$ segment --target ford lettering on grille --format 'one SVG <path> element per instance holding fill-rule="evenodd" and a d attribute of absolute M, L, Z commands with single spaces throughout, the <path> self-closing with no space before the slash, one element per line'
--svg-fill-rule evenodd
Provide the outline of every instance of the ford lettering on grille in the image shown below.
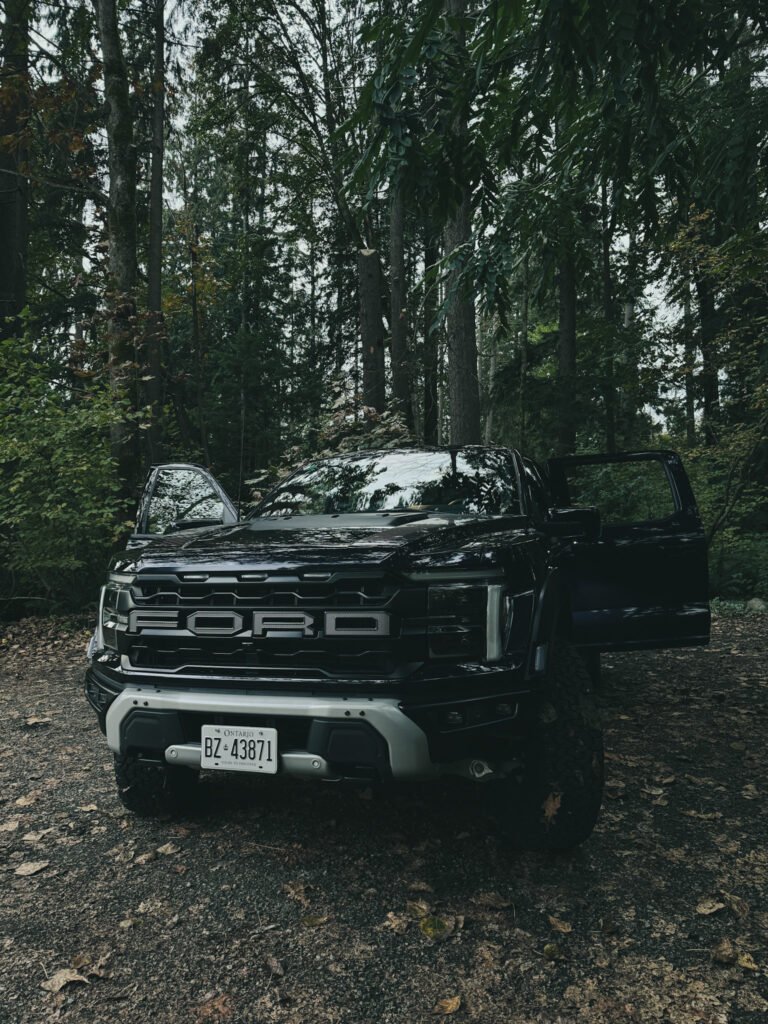
<path fill-rule="evenodd" d="M 251 635 L 255 638 L 291 638 L 314 637 L 319 633 L 313 614 L 303 612 L 271 610 L 253 613 Z M 322 623 L 325 636 L 390 636 L 390 622 L 388 612 L 345 611 L 324 612 Z M 220 610 L 196 611 L 187 617 L 187 630 L 199 636 L 232 636 L 243 632 L 248 633 L 243 616 L 237 612 Z"/>
<path fill-rule="evenodd" d="M 231 636 L 243 630 L 243 617 L 239 613 L 221 610 L 207 610 L 195 612 L 187 618 L 187 629 L 196 635 L 203 636 L 213 635 L 220 636 Z"/>

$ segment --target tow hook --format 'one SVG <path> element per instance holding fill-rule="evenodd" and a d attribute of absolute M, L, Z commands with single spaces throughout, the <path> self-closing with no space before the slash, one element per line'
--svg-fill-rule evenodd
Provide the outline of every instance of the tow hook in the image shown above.
<path fill-rule="evenodd" d="M 469 763 L 469 774 L 475 781 L 479 781 L 491 775 L 495 774 L 494 770 L 486 761 L 475 759 Z"/>

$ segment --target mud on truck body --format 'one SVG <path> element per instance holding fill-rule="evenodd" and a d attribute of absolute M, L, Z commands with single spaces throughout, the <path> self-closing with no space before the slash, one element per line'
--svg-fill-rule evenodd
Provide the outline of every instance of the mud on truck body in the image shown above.
<path fill-rule="evenodd" d="M 602 733 L 594 696 L 601 652 L 704 644 L 709 636 L 706 546 L 696 504 L 679 456 L 666 451 L 566 457 L 539 463 L 505 447 L 468 446 L 451 448 L 408 448 L 340 455 L 306 464 L 277 486 L 243 519 L 217 480 L 199 465 L 157 465 L 148 476 L 127 550 L 114 558 L 101 597 L 98 626 L 90 645 L 85 691 L 113 753 L 119 794 L 125 806 L 141 815 L 193 807 L 200 770 L 373 783 L 453 777 L 512 843 L 527 848 L 567 849 L 589 837 L 599 814 L 603 783 Z"/>

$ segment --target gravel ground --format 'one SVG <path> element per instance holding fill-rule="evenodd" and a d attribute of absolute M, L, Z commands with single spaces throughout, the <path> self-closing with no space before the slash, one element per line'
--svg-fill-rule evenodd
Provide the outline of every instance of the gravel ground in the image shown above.
<path fill-rule="evenodd" d="M 766 733 L 768 616 L 718 620 L 709 649 L 614 656 L 606 660 L 604 703 L 608 756 L 608 796 L 595 836 L 573 855 L 548 856 L 509 854 L 450 788 L 405 787 L 382 794 L 334 785 L 222 776 L 204 782 L 205 810 L 194 820 L 145 822 L 124 813 L 115 796 L 109 754 L 81 690 L 85 632 L 68 624 L 27 620 L 0 637 L 0 1019 L 5 1024 L 57 1021 L 172 1024 L 228 1021 L 234 1024 L 337 1022 L 372 1024 L 448 1020 L 506 1024 L 764 1022 L 768 1019 L 768 851 Z"/>

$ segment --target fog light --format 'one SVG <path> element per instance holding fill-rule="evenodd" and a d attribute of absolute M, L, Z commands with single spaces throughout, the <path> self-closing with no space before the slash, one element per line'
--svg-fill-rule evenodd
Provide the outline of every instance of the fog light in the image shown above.
<path fill-rule="evenodd" d="M 464 717 L 462 713 L 454 710 L 445 713 L 444 720 L 447 725 L 456 726 L 460 726 L 464 724 Z"/>

